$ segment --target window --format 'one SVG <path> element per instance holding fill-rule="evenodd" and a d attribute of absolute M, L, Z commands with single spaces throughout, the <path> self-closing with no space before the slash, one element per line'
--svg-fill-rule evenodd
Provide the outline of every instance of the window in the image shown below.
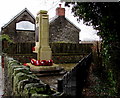
<path fill-rule="evenodd" d="M 28 21 L 22 21 L 18 23 L 16 23 L 16 29 L 19 30 L 35 30 L 35 24 L 32 23 Z"/>

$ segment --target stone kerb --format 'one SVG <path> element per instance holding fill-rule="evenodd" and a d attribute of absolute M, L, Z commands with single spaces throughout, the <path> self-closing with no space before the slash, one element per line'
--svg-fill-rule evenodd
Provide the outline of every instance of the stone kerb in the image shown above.
<path fill-rule="evenodd" d="M 46 84 L 41 81 L 36 75 L 32 74 L 32 73 L 29 68 L 29 67 L 24 66 L 17 61 L 11 58 L 5 57 L 5 74 L 6 74 L 4 78 L 5 78 L 5 84 L 4 82 L 5 87 L 5 91 L 4 95 L 7 96 L 30 96 L 28 97 L 33 96 L 52 96 L 53 93 L 56 93 L 50 89 L 49 85 Z"/>

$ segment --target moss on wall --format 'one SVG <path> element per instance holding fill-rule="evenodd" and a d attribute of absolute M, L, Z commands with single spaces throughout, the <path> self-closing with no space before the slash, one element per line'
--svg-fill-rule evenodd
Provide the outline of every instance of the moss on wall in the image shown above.
<path fill-rule="evenodd" d="M 11 58 L 8 58 L 6 55 L 5 57 L 5 78 L 4 76 L 5 82 L 5 96 L 24 96 L 28 97 L 29 96 L 30 98 L 31 94 L 33 96 L 38 95 L 45 96 L 49 96 L 53 94 L 53 92 L 50 88 L 49 85 L 47 85 L 40 80 L 36 75 L 32 74 L 32 73 L 29 68 L 29 67 L 24 66 L 17 61 Z"/>

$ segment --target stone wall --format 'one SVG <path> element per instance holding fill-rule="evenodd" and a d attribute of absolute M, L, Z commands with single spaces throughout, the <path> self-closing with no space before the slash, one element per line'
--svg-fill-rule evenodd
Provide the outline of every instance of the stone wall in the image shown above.
<path fill-rule="evenodd" d="M 66 19 L 65 16 L 60 16 L 58 17 L 54 20 L 50 22 L 50 26 L 49 33 L 50 31 L 50 36 L 49 39 L 50 37 L 50 42 L 59 42 L 74 43 L 79 43 L 79 34 L 80 30 L 76 28 L 73 24 Z"/>
<path fill-rule="evenodd" d="M 7 34 L 11 39 L 12 41 L 17 42 L 23 42 L 23 43 L 27 42 L 31 42 L 35 43 L 35 36 L 34 38 L 35 34 L 35 31 L 29 30 L 16 30 L 12 32 L 7 31 L 3 34 Z M 8 33 L 6 33 L 6 32 L 7 32 Z"/>
<path fill-rule="evenodd" d="M 4 79 L 4 83 L 5 91 L 4 96 L 26 96 L 27 98 L 31 98 L 33 96 L 39 96 L 40 98 L 44 96 L 45 98 L 47 97 L 52 98 L 55 92 L 50 89 L 49 85 L 48 85 L 44 83 L 35 75 L 30 71 L 29 67 L 24 66 L 17 61 L 12 58 L 10 58 L 6 56 L 4 56 L 5 63 L 4 63 L 5 65 L 4 70 L 5 74 Z M 52 97 L 50 97 L 51 95 Z"/>
<path fill-rule="evenodd" d="M 28 41 L 35 42 L 35 36 L 34 38 L 35 33 L 36 32 L 31 30 L 27 31 L 24 31 L 24 30 L 20 32 L 21 31 L 17 31 L 16 27 L 16 23 L 18 23 L 22 21 L 28 21 L 34 24 L 35 24 L 35 20 L 30 14 L 27 9 L 24 9 L 22 12 L 17 15 L 12 19 L 5 25 L 1 28 L 1 34 L 5 34 L 9 35 L 10 38 L 15 42 L 22 42 L 20 41 L 24 42 Z M 28 31 L 30 35 L 29 36 L 28 38 L 28 33 L 27 35 Z M 21 38 L 22 37 L 24 38 Z"/>
<path fill-rule="evenodd" d="M 16 33 L 16 37 L 15 35 L 16 39 L 19 39 L 15 42 L 35 42 L 35 36 L 34 38 L 35 34 L 35 31 L 25 30 L 17 30 Z"/>

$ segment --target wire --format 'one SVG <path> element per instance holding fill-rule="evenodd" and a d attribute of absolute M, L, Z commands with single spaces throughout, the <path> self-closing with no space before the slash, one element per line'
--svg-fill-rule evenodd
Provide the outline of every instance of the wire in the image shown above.
<path fill-rule="evenodd" d="M 55 5 L 54 5 L 50 8 L 47 10 L 49 11 L 56 7 L 57 4 L 58 6 L 58 4 L 60 1 L 61 0 L 57 0 L 55 3 L 53 0 L 53 4 L 55 4 Z"/>

